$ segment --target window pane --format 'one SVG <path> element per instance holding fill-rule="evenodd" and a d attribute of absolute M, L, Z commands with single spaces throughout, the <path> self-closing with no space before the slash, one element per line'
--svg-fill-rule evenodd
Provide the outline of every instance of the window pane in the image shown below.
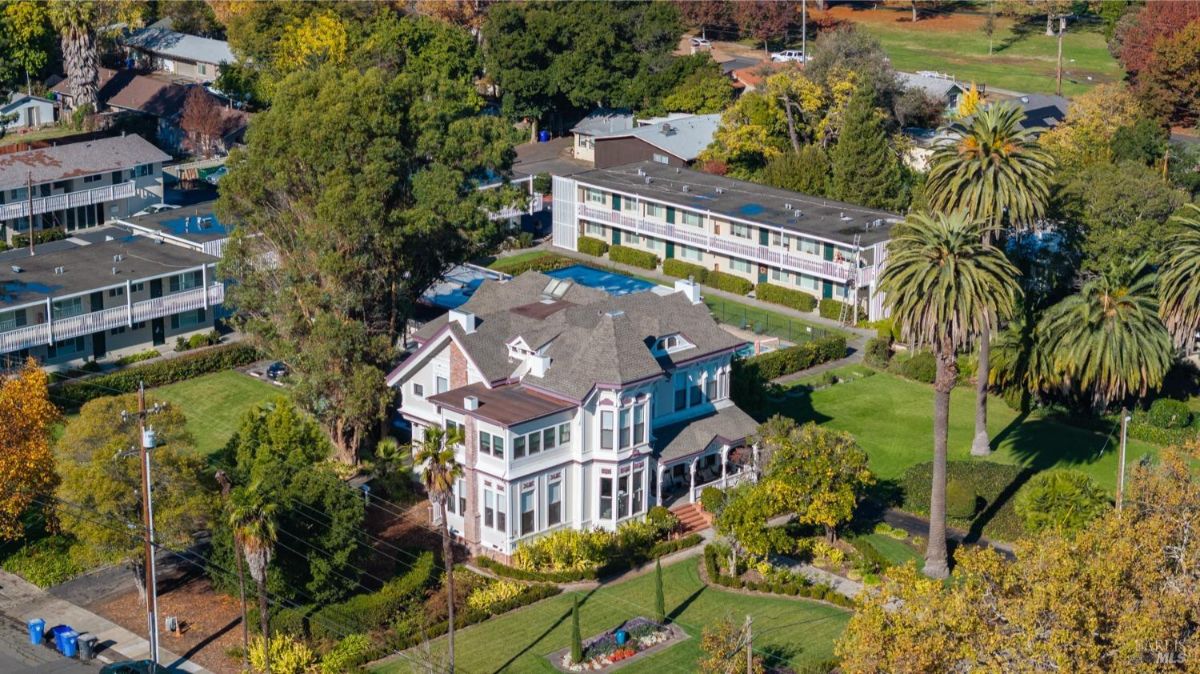
<path fill-rule="evenodd" d="M 633 495 L 632 498 L 632 513 L 635 514 L 641 513 L 643 509 L 644 494 L 643 493 L 643 478 L 644 472 L 640 469 L 633 471 L 632 484 Z"/>
<path fill-rule="evenodd" d="M 629 411 L 627 410 L 621 410 L 619 414 L 620 425 L 619 430 L 620 434 L 619 439 L 619 447 L 623 449 L 630 446 L 630 424 Z"/>
<path fill-rule="evenodd" d="M 484 493 L 485 498 L 484 519 L 484 525 L 490 528 L 494 528 L 494 514 L 495 494 L 490 490 L 485 490 Z"/>
<path fill-rule="evenodd" d="M 529 445 L 528 450 L 530 455 L 531 455 L 541 452 L 541 434 L 536 432 L 528 435 Z"/>
<path fill-rule="evenodd" d="M 690 406 L 695 406 L 701 404 L 701 389 L 699 383 L 694 383 L 690 388 Z"/>
<path fill-rule="evenodd" d="M 716 377 L 709 377 L 706 382 L 706 396 L 709 401 L 715 400 L 717 397 L 716 387 L 717 383 Z"/>
<path fill-rule="evenodd" d="M 600 443 L 602 449 L 613 449 L 613 413 L 610 411 L 605 411 L 601 413 L 601 420 Z"/>
<path fill-rule="evenodd" d="M 645 425 L 644 421 L 645 411 L 645 405 L 639 405 L 634 408 L 634 431 L 633 433 L 634 443 L 641 443 L 646 441 L 645 434 Z"/>
<path fill-rule="evenodd" d="M 684 375 L 678 375 L 675 380 L 675 411 L 681 411 L 687 407 L 686 378 Z"/>
<path fill-rule="evenodd" d="M 570 423 L 559 425 L 559 445 L 565 445 L 570 442 Z"/>
<path fill-rule="evenodd" d="M 562 503 L 561 482 L 553 482 L 548 484 L 548 494 L 547 499 L 548 503 L 547 510 L 547 522 L 548 526 L 553 526 L 561 523 L 561 507 Z"/>
<path fill-rule="evenodd" d="M 543 429 L 543 447 L 547 450 L 553 449 L 556 445 L 556 429 L 554 428 Z"/>
<path fill-rule="evenodd" d="M 535 498 L 534 500 L 535 491 L 526 491 L 521 493 L 520 499 L 521 515 L 521 534 L 528 534 L 536 531 L 534 506 Z"/>
<path fill-rule="evenodd" d="M 479 452 L 486 454 L 491 454 L 490 441 L 490 436 L 487 432 L 479 431 Z"/>
<path fill-rule="evenodd" d="M 600 511 L 599 515 L 600 519 L 612 519 L 612 494 L 613 485 L 611 477 L 602 477 L 600 480 Z"/>
<path fill-rule="evenodd" d="M 623 518 L 628 516 L 629 512 L 628 508 L 629 504 L 628 500 L 629 494 L 629 475 L 619 476 L 619 487 L 617 496 L 618 518 Z"/>
<path fill-rule="evenodd" d="M 504 458 L 504 441 L 502 437 L 498 436 L 492 436 L 492 445 L 493 455 L 502 459 Z"/>
<path fill-rule="evenodd" d="M 514 440 L 513 454 L 514 458 L 520 458 L 525 456 L 525 440 L 524 436 L 517 436 Z"/>

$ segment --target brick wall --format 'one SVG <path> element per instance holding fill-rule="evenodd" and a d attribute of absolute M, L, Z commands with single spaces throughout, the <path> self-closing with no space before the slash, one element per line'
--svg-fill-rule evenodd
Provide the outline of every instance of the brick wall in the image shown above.
<path fill-rule="evenodd" d="M 467 361 L 465 356 L 455 341 L 451 341 L 450 346 L 450 388 L 453 389 L 466 386 L 468 382 L 467 371 Z"/>
<path fill-rule="evenodd" d="M 464 516 L 464 538 L 467 545 L 473 554 L 478 554 L 480 550 L 480 519 L 478 475 L 475 467 L 478 459 L 478 435 L 476 422 L 474 418 L 468 416 L 465 420 L 465 464 L 464 468 L 466 489 L 466 512 Z M 452 363 L 454 353 L 458 353 L 456 345 L 452 345 Z"/>

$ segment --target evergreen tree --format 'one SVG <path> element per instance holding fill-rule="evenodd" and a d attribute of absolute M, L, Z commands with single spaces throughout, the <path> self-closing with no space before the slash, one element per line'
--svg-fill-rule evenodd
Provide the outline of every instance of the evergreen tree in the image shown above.
<path fill-rule="evenodd" d="M 579 604 L 578 595 L 575 595 L 572 611 L 572 629 L 571 652 L 571 659 L 572 663 L 578 663 L 582 661 L 583 655 L 583 649 L 580 631 L 579 612 Z"/>
<path fill-rule="evenodd" d="M 654 618 L 656 623 L 664 624 L 666 620 L 665 604 L 663 588 L 661 561 L 656 558 L 655 581 L 655 614 Z"/>
<path fill-rule="evenodd" d="M 798 153 L 788 152 L 773 159 L 764 167 L 763 180 L 773 186 L 815 196 L 827 196 L 829 177 L 831 166 L 827 153 L 816 143 L 802 147 Z"/>
<path fill-rule="evenodd" d="M 845 125 L 831 154 L 832 170 L 831 196 L 837 199 L 874 208 L 898 208 L 904 190 L 903 177 L 899 161 L 889 144 L 882 116 L 876 108 L 874 94 L 870 89 L 861 86 L 851 98 L 846 113 Z"/>

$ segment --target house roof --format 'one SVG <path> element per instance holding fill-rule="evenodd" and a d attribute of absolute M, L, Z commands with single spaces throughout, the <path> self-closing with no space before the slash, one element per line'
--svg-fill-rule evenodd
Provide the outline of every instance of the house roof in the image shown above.
<path fill-rule="evenodd" d="M 685 161 L 693 161 L 711 143 L 714 135 L 720 124 L 721 114 L 710 114 L 706 115 L 684 115 L 639 126 L 632 130 L 599 135 L 595 138 L 597 142 L 612 139 L 633 137 L 665 151 Z"/>
<path fill-rule="evenodd" d="M 97 93 L 98 100 L 104 105 L 153 115 L 158 117 L 173 118 L 181 114 L 183 105 L 190 87 L 199 85 L 174 82 L 164 78 L 140 75 L 131 70 L 115 70 L 107 68 L 99 68 L 100 87 Z M 52 91 L 62 95 L 70 95 L 69 81 L 65 80 L 52 87 Z"/>
<path fill-rule="evenodd" d="M 36 246 L 36 255 L 30 256 L 27 249 L 21 248 L 0 253 L 0 307 L 20 305 L 60 296 L 84 292 L 169 273 L 206 263 L 215 263 L 218 258 L 185 247 L 158 243 L 147 237 L 135 236 L 118 227 L 103 227 L 65 240 Z M 58 267 L 63 267 L 63 274 L 54 273 Z M 12 270 L 14 265 L 22 269 L 19 273 Z M 119 262 L 113 261 L 116 255 L 122 256 Z"/>
<path fill-rule="evenodd" d="M 458 323 L 441 316 L 422 327 L 415 336 L 423 344 L 447 329 L 488 382 L 504 381 L 516 374 L 521 364 L 509 358 L 507 345 L 518 337 L 534 349 L 542 348 L 551 361 L 543 377 L 524 375 L 524 386 L 551 392 L 573 400 L 581 400 L 597 385 L 619 386 L 658 376 L 675 369 L 676 359 L 689 360 L 739 347 L 745 342 L 717 326 L 705 305 L 693 305 L 681 292 L 663 296 L 648 292 L 612 296 L 603 291 L 565 281 L 565 292 L 557 299 L 542 299 L 553 278 L 536 272 L 527 272 L 507 282 L 485 280 L 459 311 L 474 313 L 478 325 L 468 334 Z M 696 346 L 669 356 L 656 357 L 652 349 L 658 338 L 679 333 Z M 543 311 L 529 311 L 533 304 L 549 308 Z M 392 382 L 399 370 L 388 379 Z"/>
<path fill-rule="evenodd" d="M 233 63 L 235 59 L 228 42 L 176 32 L 160 26 L 150 26 L 125 38 L 124 43 L 128 46 L 164 56 L 190 61 L 214 64 Z"/>
<path fill-rule="evenodd" d="M 723 444 L 736 445 L 757 432 L 758 423 L 751 417 L 735 405 L 729 404 L 705 416 L 659 428 L 654 431 L 654 445 L 659 448 L 657 453 L 659 462 L 669 462 L 702 452 L 715 440 L 720 440 Z"/>
<path fill-rule="evenodd" d="M 584 172 L 573 177 L 579 182 L 706 212 L 810 234 L 852 245 L 856 234 L 863 246 L 887 240 L 891 224 L 901 220 L 896 214 L 688 169 L 671 167 L 650 160 L 627 165 Z"/>
<path fill-rule="evenodd" d="M 896 71 L 897 80 L 907 88 L 916 88 L 920 89 L 930 96 L 940 99 L 948 99 L 956 90 L 960 93 L 964 90 L 952 77 L 935 75 L 928 73 L 912 73 Z"/>
<path fill-rule="evenodd" d="M 25 186 L 30 175 L 34 184 L 57 181 L 69 178 L 131 168 L 144 164 L 167 161 L 171 157 L 138 135 L 130 134 L 0 155 L 0 189 L 13 189 Z"/>
<path fill-rule="evenodd" d="M 634 115 L 629 110 L 621 109 L 596 108 L 586 116 L 570 130 L 574 133 L 584 135 L 597 135 L 633 129 L 635 125 Z"/>
<path fill-rule="evenodd" d="M 51 104 L 54 102 L 49 99 L 20 92 L 12 92 L 7 103 L 0 107 L 0 113 L 6 113 L 20 107 L 29 101 Z"/>
<path fill-rule="evenodd" d="M 1027 116 L 1021 123 L 1022 127 L 1026 129 L 1041 128 L 1051 128 L 1060 123 L 1067 115 L 1069 103 L 1068 99 L 1060 96 L 1033 94 L 1024 94 L 1012 100 L 1020 106 Z"/>
<path fill-rule="evenodd" d="M 731 75 L 735 71 L 753 67 L 764 62 L 760 59 L 743 57 L 734 57 L 719 63 L 723 75 Z"/>
<path fill-rule="evenodd" d="M 795 62 L 786 62 L 761 61 L 748 66 L 735 68 L 732 72 L 734 79 L 749 88 L 756 89 L 764 83 L 766 78 L 782 70 L 795 69 L 802 69 L 802 65 Z"/>
<path fill-rule="evenodd" d="M 501 386 L 489 389 L 485 384 L 478 383 L 461 387 L 429 397 L 428 401 L 461 413 L 468 414 L 506 427 L 533 420 L 576 407 L 575 403 L 567 402 L 529 389 L 519 384 Z M 464 398 L 473 395 L 479 401 L 476 410 L 467 410 Z"/>

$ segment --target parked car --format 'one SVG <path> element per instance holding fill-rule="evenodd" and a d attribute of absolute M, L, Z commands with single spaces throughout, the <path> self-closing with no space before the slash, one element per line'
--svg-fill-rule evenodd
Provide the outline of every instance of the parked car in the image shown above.
<path fill-rule="evenodd" d="M 278 380 L 286 377 L 289 373 L 289 369 L 287 365 L 280 361 L 275 361 L 268 366 L 266 370 L 266 376 L 272 380 Z"/>
<path fill-rule="evenodd" d="M 228 170 L 225 166 L 221 166 L 214 171 L 205 176 L 204 180 L 212 185 L 217 185 L 222 177 L 227 174 Z"/>
<path fill-rule="evenodd" d="M 150 215 L 159 213 L 180 208 L 180 206 L 163 203 L 158 203 L 150 206 L 135 213 L 134 216 L 139 216 Z"/>
<path fill-rule="evenodd" d="M 797 62 L 802 63 L 807 61 L 807 57 L 799 50 L 783 50 L 785 51 L 776 52 L 771 54 L 771 60 L 774 62 Z"/>
<path fill-rule="evenodd" d="M 691 41 L 691 46 L 695 49 L 711 49 L 711 42 L 705 38 L 701 37 L 692 37 L 690 43 Z"/>

